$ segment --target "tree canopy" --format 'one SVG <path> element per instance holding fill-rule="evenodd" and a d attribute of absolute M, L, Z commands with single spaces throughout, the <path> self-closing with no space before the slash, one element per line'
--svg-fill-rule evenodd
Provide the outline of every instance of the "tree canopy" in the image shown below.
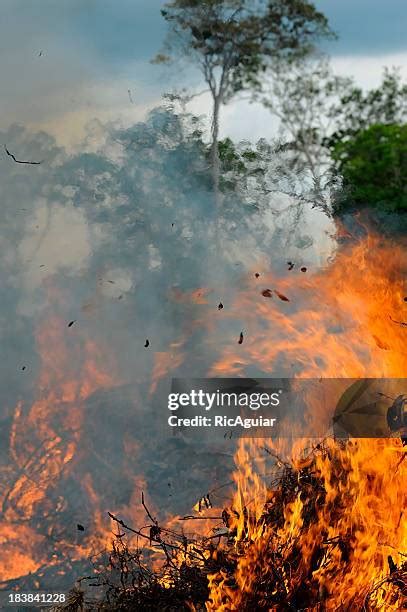
<path fill-rule="evenodd" d="M 307 0 L 293 0 L 289 2 L 282 0 L 174 0 L 165 5 L 161 13 L 171 27 L 166 47 L 168 53 L 181 55 L 199 68 L 213 98 L 212 121 L 212 165 L 215 194 L 219 186 L 220 167 L 218 151 L 219 121 L 220 108 L 240 91 L 261 89 L 266 70 L 275 58 L 292 59 L 308 53 L 312 50 L 317 39 L 331 34 L 326 18 Z M 169 60 L 171 56 L 160 54 L 155 59 L 159 62 Z"/>
<path fill-rule="evenodd" d="M 351 197 L 350 176 L 341 177 L 342 171 L 350 172 L 348 161 L 352 158 L 352 174 L 354 170 L 354 151 L 367 138 L 377 153 L 377 143 L 373 136 L 376 130 L 366 131 L 375 126 L 390 126 L 385 130 L 387 146 L 392 140 L 392 126 L 403 126 L 407 117 L 407 85 L 402 79 L 397 69 L 385 69 L 379 87 L 366 90 L 357 85 L 353 78 L 335 75 L 327 57 L 322 54 L 300 59 L 293 62 L 277 62 L 271 72 L 272 79 L 268 90 L 261 101 L 280 121 L 280 135 L 283 147 L 289 155 L 289 162 L 298 176 L 304 176 L 304 190 L 328 212 L 334 199 L 336 212 L 351 204 L 345 199 Z M 364 158 L 365 170 L 374 174 L 377 170 L 371 155 Z M 371 203 L 375 206 L 381 197 L 377 192 Z M 379 172 L 382 181 L 390 180 L 391 172 L 386 177 Z M 363 202 L 357 196 L 352 205 Z M 346 185 L 345 194 L 341 194 L 342 188 Z M 394 163 L 399 163 L 397 154 Z M 360 176 L 361 185 L 365 177 Z M 392 195 L 389 200 L 395 201 Z"/>
<path fill-rule="evenodd" d="M 317 38 L 330 34 L 326 18 L 307 0 L 295 0 L 288 2 L 281 0 L 264 1 L 242 0 L 175 0 L 166 4 L 161 13 L 170 24 L 175 38 L 168 40 L 170 49 L 174 51 L 176 47 L 175 40 L 179 43 L 183 51 L 188 50 L 188 59 L 198 63 L 211 90 L 216 94 L 221 89 L 223 104 L 237 92 L 254 86 L 261 87 L 262 72 L 266 70 L 270 59 L 283 56 L 288 57 L 297 57 L 311 51 Z M 220 71 L 219 79 L 216 83 L 215 69 Z"/>
<path fill-rule="evenodd" d="M 359 132 L 352 138 L 336 142 L 332 154 L 343 179 L 343 186 L 345 187 L 346 201 L 342 195 L 340 205 L 341 210 L 353 204 L 374 207 L 384 210 L 394 210 L 407 212 L 407 124 L 402 125 L 392 124 L 377 124 Z"/>

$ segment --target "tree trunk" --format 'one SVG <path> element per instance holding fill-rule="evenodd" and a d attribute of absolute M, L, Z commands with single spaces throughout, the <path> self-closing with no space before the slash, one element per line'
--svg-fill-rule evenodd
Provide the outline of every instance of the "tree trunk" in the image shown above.
<path fill-rule="evenodd" d="M 214 193 L 215 211 L 216 218 L 220 213 L 221 204 L 220 181 L 220 162 L 218 146 L 219 134 L 219 125 L 220 103 L 220 96 L 216 96 L 214 100 L 211 135 L 212 139 L 211 148 L 211 164 L 213 188 Z"/>
<path fill-rule="evenodd" d="M 220 218 L 221 217 L 222 201 L 222 195 L 220 191 L 220 160 L 218 147 L 219 133 L 219 118 L 221 102 L 220 96 L 215 96 L 214 100 L 212 121 L 211 134 L 211 167 L 214 209 L 214 213 L 213 217 L 214 223 L 214 249 L 217 258 L 221 256 Z"/>

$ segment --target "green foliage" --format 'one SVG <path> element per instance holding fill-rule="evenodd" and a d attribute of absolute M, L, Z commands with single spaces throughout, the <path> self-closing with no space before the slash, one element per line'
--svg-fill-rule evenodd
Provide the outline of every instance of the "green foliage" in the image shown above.
<path fill-rule="evenodd" d="M 332 155 L 343 178 L 345 191 L 349 191 L 351 197 L 345 201 L 337 202 L 336 213 L 352 205 L 373 207 L 383 210 L 389 210 L 407 212 L 407 125 L 386 124 L 377 124 L 359 132 L 354 137 L 347 140 L 338 141 L 332 151 Z"/>
<path fill-rule="evenodd" d="M 224 172 L 233 171 L 240 173 L 245 171 L 246 167 L 242 159 L 242 157 L 237 151 L 235 146 L 233 142 L 230 138 L 226 138 L 218 143 L 219 156 L 221 163 L 222 169 Z"/>
<path fill-rule="evenodd" d="M 403 82 L 398 69 L 390 70 L 386 68 L 383 74 L 382 81 L 378 87 L 364 92 L 361 88 L 356 86 L 352 80 L 348 79 L 340 93 L 339 101 L 330 109 L 329 116 L 336 126 L 334 132 L 325 140 L 325 145 L 332 149 L 340 142 L 347 138 L 356 136 L 361 131 L 378 124 L 388 125 L 401 124 L 405 123 L 407 119 L 407 83 Z"/>
<path fill-rule="evenodd" d="M 253 149 L 248 142 L 234 143 L 230 138 L 226 138 L 218 142 L 218 149 L 220 164 L 221 175 L 220 182 L 221 189 L 224 194 L 228 194 L 233 198 L 238 193 L 249 192 L 248 182 L 251 181 L 251 189 L 262 189 L 260 183 L 263 179 L 269 165 L 269 155 L 263 155 L 259 148 Z"/>
<path fill-rule="evenodd" d="M 305 189 L 312 180 L 314 190 L 309 195 L 328 209 L 338 186 L 342 181 L 338 173 L 338 166 L 343 172 L 345 161 L 341 164 L 338 155 L 351 156 L 352 143 L 363 132 L 376 125 L 392 126 L 405 124 L 407 117 L 407 85 L 402 79 L 397 69 L 385 69 L 380 86 L 364 92 L 352 78 L 335 75 L 326 56 L 317 55 L 292 62 L 277 62 L 272 71 L 273 80 L 268 95 L 262 102 L 279 119 L 285 150 L 290 152 L 290 160 L 297 175 L 305 178 Z M 374 188 L 376 195 L 370 198 L 372 203 L 383 196 Z M 358 201 L 360 194 L 353 193 Z M 350 187 L 350 178 L 345 184 Z M 389 200 L 395 201 L 392 195 Z"/>

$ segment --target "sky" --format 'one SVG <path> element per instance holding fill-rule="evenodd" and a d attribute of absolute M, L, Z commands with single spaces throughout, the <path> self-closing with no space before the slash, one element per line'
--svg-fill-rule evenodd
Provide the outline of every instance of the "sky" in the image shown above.
<path fill-rule="evenodd" d="M 161 47 L 166 31 L 166 25 L 160 14 L 161 0 L 41 0 L 2 0 L 2 19 L 0 25 L 0 76 L 2 85 L 0 95 L 0 128 L 6 128 L 14 122 L 30 127 L 42 128 L 57 136 L 59 142 L 66 145 L 77 144 L 86 132 L 85 126 L 94 118 L 104 121 L 120 121 L 128 125 L 142 118 L 147 110 L 159 102 L 161 94 L 179 84 L 177 72 L 151 65 L 149 61 Z M 384 65 L 407 66 L 407 2 L 403 0 L 316 0 L 316 6 L 328 16 L 331 25 L 340 38 L 327 46 L 336 70 L 342 73 L 351 74 L 364 86 L 369 87 L 378 83 Z M 234 103 L 224 113 L 223 130 L 236 138 L 261 137 L 274 128 L 270 115 L 260 108 L 241 103 Z M 193 111 L 206 112 L 208 100 L 204 98 L 194 102 Z"/>

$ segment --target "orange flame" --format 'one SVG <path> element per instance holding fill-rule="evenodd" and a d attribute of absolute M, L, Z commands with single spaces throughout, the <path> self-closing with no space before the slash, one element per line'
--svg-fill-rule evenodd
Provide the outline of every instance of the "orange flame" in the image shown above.
<path fill-rule="evenodd" d="M 0 502 L 2 510 L 0 529 L 4 562 L 0 563 L 0 580 L 4 581 L 36 571 L 44 562 L 50 563 L 44 547 L 48 535 L 36 527 L 36 518 L 58 513 L 64 506 L 64 500 L 60 494 L 56 497 L 57 484 L 75 462 L 83 434 L 83 402 L 97 389 L 113 387 L 117 382 L 111 374 L 112 370 L 100 348 L 82 332 L 75 331 L 75 341 L 67 337 L 65 320 L 54 316 L 41 323 L 36 336 L 38 349 L 41 360 L 41 368 L 38 383 L 38 397 L 29 408 L 20 403 L 16 408 L 10 436 L 10 463 L 2 475 L 5 481 Z M 55 544 L 56 549 L 71 545 L 58 540 Z M 82 552 L 84 556 L 89 552 L 86 548 Z"/>
<path fill-rule="evenodd" d="M 354 245 L 349 244 L 337 251 L 334 261 L 324 269 L 303 273 L 288 272 L 284 280 L 271 273 L 261 278 L 262 284 L 252 282 L 235 300 L 224 316 L 244 321 L 246 330 L 244 342 L 237 355 L 233 342 L 211 368 L 210 376 L 244 375 L 246 367 L 254 364 L 266 373 L 276 374 L 276 362 L 282 360 L 295 376 L 308 377 L 403 377 L 407 369 L 406 331 L 399 324 L 406 315 L 405 288 L 404 274 L 407 267 L 406 245 L 390 243 L 377 236 L 372 235 Z M 282 301 L 275 296 L 266 300 L 261 294 L 262 286 L 277 286 L 291 302 Z"/>
<path fill-rule="evenodd" d="M 393 587 L 385 581 L 389 573 L 388 556 L 397 564 L 402 564 L 407 544 L 407 522 L 404 515 L 407 506 L 405 449 L 399 439 L 383 440 L 355 440 L 342 448 L 333 441 L 328 443 L 328 452 L 305 460 L 308 441 L 301 440 L 292 448 L 283 448 L 283 442 L 263 440 L 241 440 L 236 453 L 236 492 L 233 500 L 236 555 L 238 559 L 233 586 L 222 571 L 209 576 L 210 596 L 207 610 L 227 612 L 243 609 L 257 596 L 257 605 L 267 605 L 261 599 L 261 580 L 278 581 L 268 569 L 274 562 L 271 551 L 278 551 L 282 558 L 288 558 L 294 549 L 298 551 L 297 579 L 314 586 L 328 610 L 372 609 L 379 610 L 396 609 L 396 596 Z M 340 247 L 329 266 L 312 274 L 290 273 L 283 280 L 272 273 L 262 280 L 262 286 L 250 286 L 237 297 L 226 316 L 246 322 L 245 344 L 236 351 L 236 343 L 230 345 L 212 367 L 210 374 L 219 376 L 244 375 L 252 363 L 266 373 L 275 374 L 277 364 L 290 367 L 296 377 L 404 377 L 407 370 L 406 311 L 404 280 L 407 263 L 405 244 L 390 242 L 371 234 L 365 239 Z M 292 464 L 297 467 L 310 461 L 326 492 L 326 498 L 317 509 L 315 520 L 306 526 L 305 500 L 300 493 L 285 507 L 283 526 L 265 524 L 261 517 L 274 494 L 261 467 L 265 442 L 280 453 L 285 451 Z M 261 295 L 263 286 L 276 287 L 289 301 L 267 296 L 267 300 Z M 282 572 L 279 578 L 286 589 L 293 579 Z M 318 550 L 324 550 L 324 559 L 312 570 Z M 344 545 L 349 558 L 344 562 Z"/>
<path fill-rule="evenodd" d="M 280 443 L 254 439 L 240 442 L 236 453 L 235 488 L 230 528 L 237 560 L 233 586 L 225 572 L 209 574 L 210 596 L 206 610 L 240 611 L 258 590 L 262 574 L 273 580 L 266 570 L 272 564 L 271 551 L 278 550 L 283 559 L 297 554 L 296 578 L 287 574 L 288 566 L 277 579 L 287 590 L 294 580 L 307 582 L 322 596 L 328 610 L 362 609 L 369 597 L 374 610 L 390 610 L 396 601 L 392 587 L 385 582 L 389 554 L 397 565 L 402 562 L 407 540 L 406 523 L 403 513 L 406 506 L 404 450 L 399 440 L 357 440 L 342 448 L 329 441 L 327 453 L 306 457 L 306 440 L 289 449 Z M 289 372 L 298 377 L 404 377 L 407 364 L 404 276 L 407 265 L 405 245 L 370 234 L 366 239 L 340 246 L 333 261 L 322 270 L 303 273 L 294 268 L 283 279 L 273 272 L 256 280 L 253 273 L 235 299 L 228 299 L 228 308 L 222 309 L 222 317 L 244 322 L 244 342 L 239 346 L 234 336 L 210 369 L 210 376 L 244 376 L 251 365 L 274 377 Z M 16 407 L 10 441 L 11 466 L 4 472 L 8 487 L 2 487 L 3 520 L 0 524 L 0 543 L 5 543 L 0 579 L 14 578 L 36 570 L 44 561 L 41 552 L 45 537 L 30 521 L 36 514 L 59 511 L 46 497 L 51 489 L 75 463 L 83 434 L 83 402 L 97 389 L 111 387 L 119 383 L 95 342 L 75 330 L 77 345 L 66 338 L 66 322 L 54 317 L 40 328 L 37 339 L 42 362 L 37 399 L 27 411 L 23 403 Z M 285 454 L 295 468 L 311 464 L 327 495 L 316 509 L 313 522 L 307 525 L 305 500 L 299 492 L 285 507 L 281 526 L 263 522 L 263 514 L 274 497 L 262 450 L 265 443 L 279 455 Z M 85 557 L 97 545 L 108 546 L 110 533 L 99 510 L 99 502 L 90 475 L 85 475 L 82 483 L 93 509 L 96 531 L 74 554 Z M 150 391 L 154 393 L 158 380 L 184 361 L 183 342 L 176 342 L 167 353 L 156 353 Z M 199 289 L 186 296 L 178 292 L 175 299 L 191 302 L 202 310 L 208 305 L 208 291 Z M 205 321 L 201 313 L 198 320 L 208 331 L 208 344 L 218 344 L 217 323 Z M 138 494 L 146 485 L 142 477 L 134 477 L 133 507 L 139 507 Z M 312 570 L 315 553 L 323 549 L 324 559 Z M 131 516 L 136 525 L 142 518 L 137 510 Z M 382 585 L 370 594 L 371 585 Z M 205 520 L 198 527 L 208 527 Z"/>

